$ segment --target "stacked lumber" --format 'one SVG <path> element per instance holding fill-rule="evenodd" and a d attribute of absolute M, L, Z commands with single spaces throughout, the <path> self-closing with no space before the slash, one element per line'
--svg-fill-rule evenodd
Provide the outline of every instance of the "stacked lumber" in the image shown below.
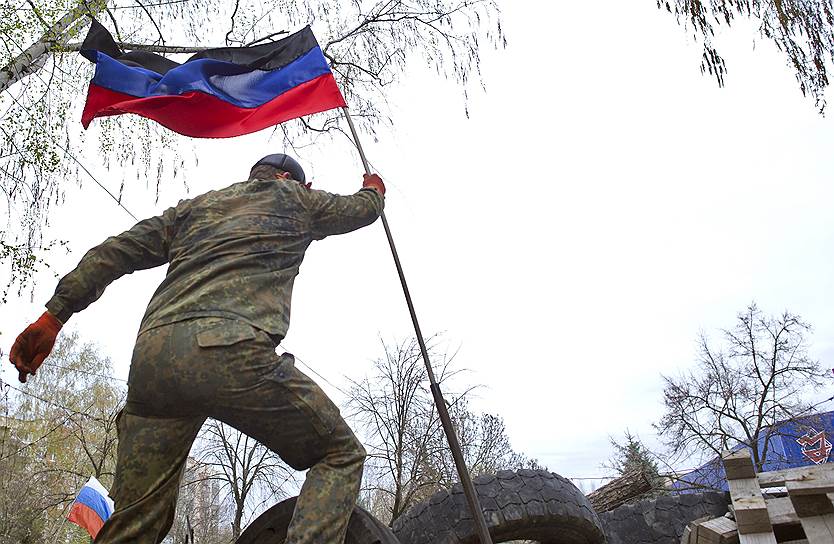
<path fill-rule="evenodd" d="M 687 527 L 680 544 L 834 544 L 834 463 L 755 474 L 750 452 L 744 449 L 727 453 L 722 457 L 731 497 L 735 520 L 726 517 L 696 520 Z M 782 488 L 787 489 L 787 496 L 777 497 L 764 497 L 761 489 Z"/>

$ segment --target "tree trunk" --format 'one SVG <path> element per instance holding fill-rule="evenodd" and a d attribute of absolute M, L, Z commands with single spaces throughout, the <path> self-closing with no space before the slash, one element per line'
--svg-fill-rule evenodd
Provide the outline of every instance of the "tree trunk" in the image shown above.
<path fill-rule="evenodd" d="M 599 513 L 611 510 L 631 500 L 644 494 L 652 489 L 652 481 L 644 471 L 636 470 L 626 474 L 619 478 L 615 479 L 587 495 L 588 500 L 590 501 L 595 510 Z"/>
<path fill-rule="evenodd" d="M 235 539 L 239 539 L 241 532 L 241 528 L 243 512 L 243 505 L 236 505 L 235 515 L 232 530 L 233 528 L 233 535 Z"/>
<path fill-rule="evenodd" d="M 22 78 L 35 72 L 45 64 L 47 55 L 52 51 L 64 45 L 79 30 L 82 25 L 76 23 L 86 15 L 95 16 L 106 8 L 107 0 L 94 0 L 89 2 L 81 0 L 77 6 L 68 12 L 58 21 L 51 26 L 43 36 L 0 70 L 0 93 Z"/>

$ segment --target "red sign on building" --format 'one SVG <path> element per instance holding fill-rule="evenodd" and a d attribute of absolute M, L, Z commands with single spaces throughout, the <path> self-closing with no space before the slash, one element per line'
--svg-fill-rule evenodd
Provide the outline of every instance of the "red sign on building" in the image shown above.
<path fill-rule="evenodd" d="M 832 444 L 826 438 L 824 431 L 817 432 L 815 429 L 811 428 L 808 433 L 802 436 L 795 441 L 802 446 L 802 454 L 816 464 L 821 464 L 827 461 L 832 449 Z"/>

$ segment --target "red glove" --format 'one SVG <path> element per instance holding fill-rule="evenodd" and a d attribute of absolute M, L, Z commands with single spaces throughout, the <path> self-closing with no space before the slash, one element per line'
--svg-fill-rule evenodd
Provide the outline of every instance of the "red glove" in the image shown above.
<path fill-rule="evenodd" d="M 379 193 L 384 196 L 385 192 L 385 187 L 383 182 L 381 178 L 376 174 L 364 174 L 363 188 L 370 188 L 374 189 Z"/>
<path fill-rule="evenodd" d="M 47 311 L 36 321 L 27 327 L 16 339 L 11 349 L 9 358 L 18 370 L 20 382 L 25 383 L 27 378 L 27 374 L 35 375 L 35 373 L 52 350 L 58 333 L 62 327 L 61 321 Z"/>

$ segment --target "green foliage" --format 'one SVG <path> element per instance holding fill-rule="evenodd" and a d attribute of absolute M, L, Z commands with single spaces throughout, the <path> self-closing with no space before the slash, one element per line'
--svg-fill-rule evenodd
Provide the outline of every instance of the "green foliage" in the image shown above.
<path fill-rule="evenodd" d="M 614 470 L 617 475 L 621 476 L 635 471 L 643 473 L 653 480 L 659 478 L 659 470 L 657 462 L 654 455 L 642 442 L 638 437 L 634 435 L 627 429 L 624 434 L 624 442 L 620 443 L 610 436 L 610 443 L 614 450 L 614 454 L 605 467 Z"/>
<path fill-rule="evenodd" d="M 658 0 L 657 7 L 675 15 L 678 23 L 687 30 L 692 30 L 703 44 L 701 71 L 712 75 L 720 86 L 724 86 L 727 67 L 725 60 L 719 53 L 714 41 L 717 27 L 737 25 L 737 18 L 746 18 L 757 26 L 761 37 L 774 43 L 794 73 L 802 94 L 813 98 L 820 113 L 824 112 L 826 104 L 824 93 L 829 84 L 828 65 L 834 58 L 834 6 L 830 0 Z"/>
<path fill-rule="evenodd" d="M 53 353 L 27 385 L 17 388 L 5 387 L 2 402 L 3 435 L 0 447 L 0 542 L 89 542 L 86 532 L 63 521 L 68 508 L 78 491 L 91 475 L 97 477 L 108 488 L 112 483 L 116 446 L 116 417 L 125 393 L 109 376 L 111 369 L 111 361 L 100 355 L 92 345 L 81 343 L 77 334 L 62 334 Z"/>
<path fill-rule="evenodd" d="M 2 240 L 3 231 L 0 231 L 0 263 L 5 262 L 9 268 L 9 279 L 2 289 L 0 296 L 0 304 L 7 302 L 9 294 L 13 292 L 20 297 L 25 289 L 34 287 L 33 275 L 40 269 L 46 269 L 50 268 L 45 256 L 56 247 L 66 247 L 66 241 L 52 241 L 37 248 L 30 244 L 21 244 L 11 245 Z"/>
<path fill-rule="evenodd" d="M 624 433 L 624 442 L 619 442 L 613 437 L 609 437 L 610 443 L 614 451 L 612 456 L 607 463 L 603 463 L 601 467 L 614 471 L 617 477 L 629 476 L 625 480 L 629 482 L 640 481 L 648 484 L 647 490 L 636 494 L 632 493 L 627 499 L 620 499 L 630 503 L 641 501 L 667 493 L 665 485 L 665 478 L 660 474 L 658 460 L 658 456 L 648 449 L 639 438 L 627 429 Z"/>

